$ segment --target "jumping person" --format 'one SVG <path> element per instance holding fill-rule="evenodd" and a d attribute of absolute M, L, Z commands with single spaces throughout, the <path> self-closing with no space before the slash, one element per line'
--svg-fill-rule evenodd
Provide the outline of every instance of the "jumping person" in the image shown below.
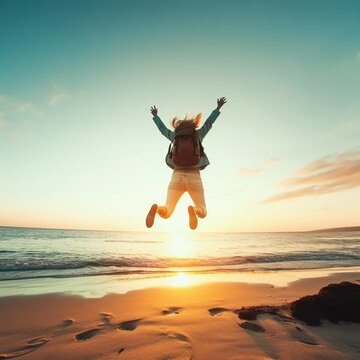
<path fill-rule="evenodd" d="M 190 229 L 196 229 L 198 221 L 196 217 L 203 218 L 207 215 L 204 192 L 200 171 L 210 164 L 202 146 L 202 142 L 208 132 L 219 115 L 220 109 L 226 102 L 226 98 L 222 97 L 217 100 L 217 107 L 210 115 L 200 129 L 197 129 L 201 120 L 202 113 L 197 114 L 195 118 L 185 119 L 182 120 L 175 117 L 172 121 L 174 132 L 166 127 L 158 115 L 158 110 L 155 105 L 150 108 L 155 123 L 159 130 L 167 139 L 171 141 L 166 159 L 167 165 L 173 169 L 172 177 L 168 187 L 166 202 L 165 206 L 152 205 L 146 218 L 146 226 L 149 228 L 153 226 L 156 214 L 165 219 L 171 216 L 181 196 L 187 191 L 192 199 L 195 206 L 188 206 L 189 222 Z"/>

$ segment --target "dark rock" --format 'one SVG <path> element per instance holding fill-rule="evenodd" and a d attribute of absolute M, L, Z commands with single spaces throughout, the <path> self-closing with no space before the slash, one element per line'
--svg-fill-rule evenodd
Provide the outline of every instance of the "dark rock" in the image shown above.
<path fill-rule="evenodd" d="M 291 313 L 293 317 L 304 322 L 308 325 L 313 326 L 317 326 L 321 324 L 320 317 L 319 307 L 321 306 L 319 299 L 317 295 L 312 295 L 310 296 L 306 296 L 297 300 L 290 304 Z"/>
<path fill-rule="evenodd" d="M 247 320 L 256 320 L 257 316 L 259 313 L 259 312 L 253 309 L 249 308 L 250 309 L 242 309 L 238 311 L 238 315 L 240 319 Z"/>
<path fill-rule="evenodd" d="M 255 323 L 249 322 L 250 321 L 245 321 L 238 325 L 241 327 L 247 330 L 249 330 L 255 332 L 265 332 L 265 329 L 261 326 Z"/>
<path fill-rule="evenodd" d="M 360 285 L 348 282 L 343 282 L 338 284 L 331 284 L 321 289 L 317 295 L 306 296 L 295 301 L 290 304 L 291 313 L 295 318 L 305 322 L 307 325 L 316 326 L 321 325 L 321 319 L 326 319 L 337 324 L 338 321 L 347 321 L 360 322 L 360 311 L 359 307 L 360 301 Z"/>

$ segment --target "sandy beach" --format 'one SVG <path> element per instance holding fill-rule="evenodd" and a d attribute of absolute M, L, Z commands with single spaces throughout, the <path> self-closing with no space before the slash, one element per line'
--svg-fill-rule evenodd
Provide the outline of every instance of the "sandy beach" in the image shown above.
<path fill-rule="evenodd" d="M 256 325 L 247 327 L 234 311 L 243 307 L 259 305 L 284 305 L 305 295 L 317 293 L 322 286 L 343 281 L 360 282 L 359 271 L 294 281 L 285 287 L 277 287 L 267 284 L 235 283 L 212 283 L 189 286 L 152 288 L 133 291 L 123 294 L 110 294 L 100 298 L 86 298 L 79 296 L 60 294 L 4 297 L 0 299 L 0 359 L 19 357 L 26 359 L 213 359 L 358 359 L 360 355 L 360 324 L 348 322 L 332 323 L 326 320 L 318 327 L 310 326 L 291 318 L 267 314 L 261 315 L 251 323 Z"/>

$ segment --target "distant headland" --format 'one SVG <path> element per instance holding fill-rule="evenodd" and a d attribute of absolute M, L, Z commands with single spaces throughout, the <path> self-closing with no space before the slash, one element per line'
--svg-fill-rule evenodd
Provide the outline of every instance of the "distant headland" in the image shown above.
<path fill-rule="evenodd" d="M 347 232 L 356 231 L 360 231 L 360 226 L 354 226 L 350 227 L 345 227 L 331 228 L 323 229 L 313 230 L 310 232 Z"/>

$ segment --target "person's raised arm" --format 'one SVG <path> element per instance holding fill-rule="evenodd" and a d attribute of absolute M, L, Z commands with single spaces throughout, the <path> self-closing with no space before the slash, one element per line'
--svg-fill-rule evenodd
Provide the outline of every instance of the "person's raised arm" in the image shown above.
<path fill-rule="evenodd" d="M 153 115 L 153 119 L 160 132 L 169 140 L 172 141 L 174 137 L 174 132 L 167 128 L 162 121 L 158 115 L 158 110 L 155 105 L 154 106 L 150 108 L 151 114 Z"/>
<path fill-rule="evenodd" d="M 214 110 L 212 112 L 203 125 L 198 131 L 198 135 L 199 135 L 201 142 L 203 139 L 211 128 L 213 124 L 217 118 L 220 114 L 220 109 L 227 101 L 225 97 L 220 97 L 222 98 L 217 99 L 217 108 Z"/>
<path fill-rule="evenodd" d="M 227 101 L 225 97 L 220 97 L 222 98 L 217 99 L 217 108 L 215 108 L 219 111 L 220 109 Z"/>

